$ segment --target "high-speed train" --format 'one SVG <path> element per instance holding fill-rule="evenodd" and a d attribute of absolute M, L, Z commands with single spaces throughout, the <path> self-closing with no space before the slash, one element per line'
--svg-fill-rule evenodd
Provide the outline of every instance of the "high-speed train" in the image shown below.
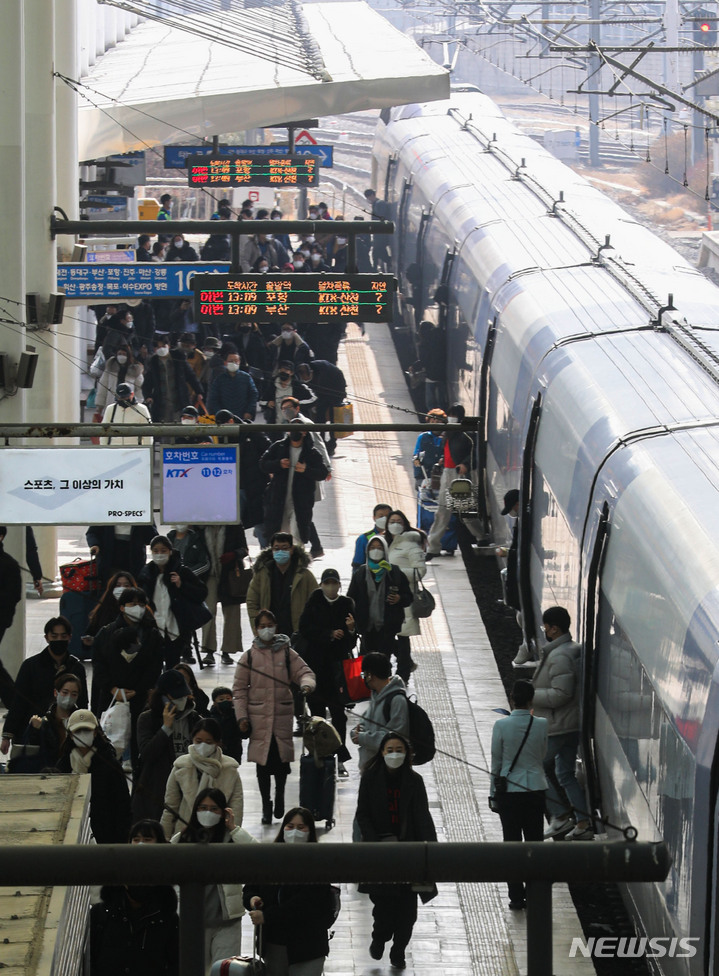
<path fill-rule="evenodd" d="M 393 253 L 401 313 L 408 327 L 433 313 L 446 338 L 449 394 L 479 419 L 480 504 L 497 539 L 503 493 L 520 488 L 519 583 L 526 636 L 538 640 L 542 608 L 559 604 L 571 611 L 573 636 L 583 644 L 583 748 L 589 805 L 607 821 L 610 836 L 621 837 L 617 828 L 633 824 L 641 840 L 665 839 L 673 860 L 670 876 L 663 884 L 628 886 L 625 896 L 643 935 L 653 938 L 693 938 L 687 953 L 664 941 L 665 954 L 650 961 L 659 973 L 707 976 L 715 971 L 719 893 L 719 345 L 719 290 L 676 252 L 512 124 L 482 93 L 457 93 L 448 101 L 406 106 L 381 114 L 373 152 L 374 186 L 391 205 L 396 226 Z"/>

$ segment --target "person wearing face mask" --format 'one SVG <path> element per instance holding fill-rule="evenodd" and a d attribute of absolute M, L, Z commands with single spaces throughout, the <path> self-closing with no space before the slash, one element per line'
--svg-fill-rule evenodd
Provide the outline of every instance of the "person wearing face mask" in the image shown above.
<path fill-rule="evenodd" d="M 121 844 L 126 842 L 131 823 L 130 810 L 130 796 L 125 775 L 115 753 L 115 749 L 100 729 L 97 718 L 88 710 L 79 708 L 70 715 L 67 724 L 67 736 L 57 766 L 57 772 L 64 773 L 90 774 L 90 799 L 89 820 L 92 833 L 97 844 Z"/>
<path fill-rule="evenodd" d="M 319 272 L 323 273 L 331 271 L 329 264 L 326 261 L 322 247 L 318 244 L 314 244 L 310 252 L 309 263 L 309 267 L 311 271 L 316 273 Z"/>
<path fill-rule="evenodd" d="M 264 374 L 269 367 L 270 363 L 267 347 L 258 327 L 255 323 L 247 321 L 240 321 L 235 338 L 235 343 L 242 360 L 246 365 L 247 372 L 251 375 L 257 387 L 264 378 Z"/>
<path fill-rule="evenodd" d="M 53 701 L 54 683 L 59 674 L 75 674 L 81 682 L 81 692 L 78 698 L 78 708 L 87 709 L 88 695 L 85 667 L 79 659 L 68 652 L 72 628 L 70 623 L 64 616 L 49 618 L 44 627 L 46 646 L 41 652 L 24 660 L 15 679 L 14 691 L 11 700 L 5 703 L 8 707 L 0 748 L 0 753 L 7 754 L 12 741 L 22 736 L 32 716 L 44 714 L 48 706 Z"/>
<path fill-rule="evenodd" d="M 291 363 L 295 370 L 300 363 L 309 362 L 313 354 L 308 344 L 304 340 L 292 323 L 284 322 L 282 326 L 281 333 L 269 342 L 269 351 L 274 354 L 274 365 L 277 369 L 281 363 Z"/>
<path fill-rule="evenodd" d="M 190 646 L 192 634 L 211 617 L 203 602 L 207 595 L 207 587 L 191 570 L 182 565 L 180 554 L 173 548 L 168 538 L 157 535 L 150 544 L 151 558 L 138 576 L 138 583 L 145 592 L 155 615 L 155 620 L 164 640 L 164 654 L 166 666 L 171 668 L 181 659 L 193 662 Z"/>
<path fill-rule="evenodd" d="M 151 424 L 150 412 L 145 404 L 136 402 L 135 395 L 133 388 L 129 383 L 125 382 L 119 384 L 116 389 L 114 402 L 108 405 L 104 411 L 101 422 L 120 425 L 127 424 L 139 425 L 144 424 Z M 122 436 L 111 435 L 99 437 L 99 443 L 103 445 L 137 446 L 144 444 L 152 444 L 152 437 Z"/>
<path fill-rule="evenodd" d="M 304 250 L 298 249 L 292 253 L 292 260 L 287 263 L 285 270 L 295 273 L 304 273 L 309 271 L 306 260 L 306 255 Z"/>
<path fill-rule="evenodd" d="M 296 428 L 289 431 L 283 438 L 272 445 L 260 460 L 260 469 L 272 477 L 265 499 L 265 532 L 270 533 L 282 531 L 299 537 L 304 544 L 309 541 L 317 483 L 325 480 L 330 472 L 321 455 L 303 429 Z"/>
<path fill-rule="evenodd" d="M 373 536 L 386 534 L 388 516 L 392 510 L 392 506 L 385 503 L 379 503 L 373 507 L 373 528 L 358 536 L 355 545 L 355 550 L 352 562 L 352 568 L 353 572 L 363 566 L 366 562 L 366 555 L 368 542 Z"/>
<path fill-rule="evenodd" d="M 167 537 L 173 548 L 181 555 L 182 565 L 189 569 L 202 581 L 206 583 L 210 568 L 210 558 L 205 543 L 202 530 L 194 528 L 185 523 L 176 523 L 172 530 L 168 532 Z"/>
<path fill-rule="evenodd" d="M 97 383 L 95 405 L 97 410 L 104 411 L 106 407 L 114 401 L 117 388 L 120 383 L 127 383 L 132 387 L 135 401 L 141 403 L 143 399 L 142 390 L 144 379 L 144 368 L 141 364 L 136 362 L 131 346 L 123 342 L 118 347 L 114 355 L 105 362 L 104 370 Z"/>
<path fill-rule="evenodd" d="M 130 760 L 134 771 L 139 770 L 139 750 L 137 738 L 137 722 L 145 706 L 149 691 L 154 687 L 162 669 L 164 644 L 151 611 L 147 610 L 145 593 L 139 588 L 126 588 L 119 596 L 120 613 L 115 621 L 104 628 L 97 636 L 93 650 L 93 711 L 100 717 L 115 698 L 129 702 L 131 719 Z"/>
<path fill-rule="evenodd" d="M 360 781 L 356 819 L 363 842 L 397 841 L 402 842 L 437 842 L 436 830 L 429 807 L 423 778 L 411 768 L 411 748 L 405 737 L 389 731 L 383 738 L 376 754 L 369 762 Z M 360 890 L 368 893 L 373 904 L 373 928 L 369 953 L 376 961 L 382 958 L 386 943 L 392 940 L 389 959 L 393 969 L 406 969 L 405 955 L 417 916 L 417 889 L 409 884 L 393 885 L 361 885 Z M 423 904 L 437 896 L 436 885 L 420 893 Z"/>
<path fill-rule="evenodd" d="M 453 427 L 465 419 L 465 408 L 460 404 L 453 404 L 446 413 L 448 426 L 443 434 L 443 469 L 440 482 L 436 513 L 428 538 L 428 549 L 425 561 L 429 561 L 440 554 L 443 537 L 448 527 L 452 514 L 447 498 L 450 486 L 456 479 L 469 477 L 472 464 L 473 441 L 469 434 Z M 453 551 L 449 554 L 454 555 Z"/>
<path fill-rule="evenodd" d="M 404 625 L 405 609 L 412 604 L 413 594 L 406 576 L 401 568 L 391 563 L 386 536 L 372 536 L 368 543 L 366 564 L 353 573 L 347 596 L 355 600 L 357 628 L 362 637 L 363 651 L 379 651 L 389 658 L 397 650 L 395 638 Z"/>
<path fill-rule="evenodd" d="M 511 536 L 511 542 L 509 547 L 501 546 L 497 549 L 497 555 L 506 559 L 506 567 L 502 572 L 504 586 L 505 600 L 508 606 L 520 610 L 518 571 L 518 535 L 520 500 L 520 492 L 516 489 L 510 489 L 504 496 L 501 514 L 505 519 L 508 531 Z"/>
<path fill-rule="evenodd" d="M 293 397 L 284 397 L 280 402 L 283 420 L 290 422 L 296 420 L 305 423 L 312 424 L 311 420 L 301 413 L 299 401 Z M 311 431 L 310 436 L 314 447 L 319 453 L 328 472 L 326 481 L 330 481 L 332 469 L 329 452 L 322 435 L 319 431 Z M 313 559 L 324 556 L 324 550 L 314 522 L 311 521 L 309 531 L 309 542 L 311 547 L 310 554 Z M 324 482 L 320 481 L 316 483 L 315 494 L 315 502 L 324 500 Z"/>
<path fill-rule="evenodd" d="M 426 575 L 425 554 L 426 535 L 420 530 L 412 527 L 403 512 L 396 510 L 391 512 L 388 518 L 389 558 L 391 564 L 399 567 L 405 575 L 414 596 L 417 589 L 417 578 L 422 579 Z M 395 640 L 394 650 L 397 662 L 397 674 L 407 683 L 411 674 L 417 667 L 411 656 L 410 637 L 421 634 L 419 620 L 412 614 L 411 606 L 405 609 L 404 623 Z"/>
<path fill-rule="evenodd" d="M 176 893 L 171 885 L 109 886 L 102 886 L 99 902 L 90 908 L 90 967 L 88 976 L 124 976 L 128 973 L 139 976 L 176 976 L 179 966 L 179 925 Z M 132 826 L 128 843 L 134 846 L 149 844 L 166 843 L 160 824 L 153 820 L 142 820 Z"/>
<path fill-rule="evenodd" d="M 146 561 L 146 548 L 157 533 L 154 524 L 144 525 L 118 523 L 111 525 L 89 526 L 85 536 L 91 555 L 97 557 L 97 568 L 101 589 L 105 588 L 116 572 L 126 572 L 136 580 Z"/>
<path fill-rule="evenodd" d="M 153 422 L 173 422 L 178 419 L 180 412 L 187 402 L 188 388 L 194 393 L 196 403 L 203 403 L 203 388 L 194 371 L 188 363 L 181 348 L 170 349 L 168 334 L 158 332 L 153 339 L 154 354 L 150 358 L 146 366 L 144 388 L 145 402 L 150 409 Z"/>
<path fill-rule="evenodd" d="M 243 653 L 236 667 L 233 685 L 233 697 L 236 718 L 242 734 L 249 735 L 248 760 L 256 764 L 258 784 L 262 802 L 262 823 L 272 823 L 272 815 L 278 818 L 284 815 L 284 792 L 286 780 L 294 754 L 292 730 L 294 710 L 292 683 L 300 687 L 302 694 L 307 695 L 315 690 L 316 682 L 312 670 L 290 645 L 289 636 L 277 632 L 277 620 L 269 610 L 261 610 L 254 621 L 256 636 L 250 648 Z M 274 775 L 275 781 L 274 809 L 271 800 L 271 779 Z"/>
<path fill-rule="evenodd" d="M 90 612 L 87 623 L 83 631 L 82 643 L 86 648 L 91 648 L 98 633 L 107 625 L 117 620 L 120 609 L 118 601 L 119 597 L 127 587 L 136 587 L 136 581 L 132 575 L 124 571 L 120 571 L 111 576 L 99 600 Z M 94 704 L 92 710 L 96 711 Z"/>
<path fill-rule="evenodd" d="M 107 322 L 101 348 L 106 362 L 113 357 L 121 346 L 127 346 L 135 339 L 133 313 L 131 308 L 126 306 L 115 312 Z"/>
<path fill-rule="evenodd" d="M 220 728 L 224 753 L 241 763 L 243 752 L 242 738 L 235 717 L 232 696 L 232 689 L 223 685 L 215 687 L 211 693 L 212 705 L 209 711 L 209 716 L 217 721 Z"/>
<path fill-rule="evenodd" d="M 205 974 L 209 976 L 213 963 L 238 954 L 241 949 L 241 920 L 244 913 L 241 884 L 229 884 L 206 885 L 204 910 Z M 170 839 L 172 843 L 217 843 L 248 844 L 255 843 L 254 838 L 236 823 L 231 805 L 221 789 L 209 787 L 198 792 L 188 823 Z"/>
<path fill-rule="evenodd" d="M 249 884 L 244 887 L 243 900 L 254 926 L 259 928 L 261 942 L 259 951 L 266 964 L 268 976 L 321 976 L 329 949 L 328 931 L 336 920 L 338 907 L 331 884 L 306 885 L 298 884 Z M 295 807 L 287 812 L 274 842 L 288 844 L 317 844 L 316 826 L 311 812 L 304 807 Z"/>
<path fill-rule="evenodd" d="M 221 729 L 213 718 L 204 718 L 198 722 L 192 731 L 192 743 L 188 748 L 188 754 L 176 758 L 167 781 L 161 823 L 166 837 L 169 841 L 178 830 L 189 824 L 197 796 L 202 790 L 212 788 L 222 791 L 226 799 L 223 809 L 230 808 L 236 823 L 241 826 L 243 817 L 243 793 L 237 761 L 224 754 L 221 745 Z"/>
<path fill-rule="evenodd" d="M 254 420 L 257 408 L 258 394 L 254 382 L 249 374 L 241 368 L 241 360 L 238 351 L 228 352 L 225 361 L 225 372 L 212 381 L 208 396 L 208 413 L 215 415 L 220 409 L 226 409 L 247 421 Z"/>
<path fill-rule="evenodd" d="M 254 267 L 258 264 L 260 259 L 265 259 L 269 266 L 279 267 L 286 262 L 286 253 L 283 248 L 278 247 L 272 236 L 263 233 L 254 235 L 246 239 L 241 251 L 241 261 L 243 268 L 249 269 Z"/>
<path fill-rule="evenodd" d="M 165 262 L 195 262 L 199 261 L 198 255 L 194 248 L 185 240 L 183 234 L 175 234 L 165 254 Z"/>
<path fill-rule="evenodd" d="M 342 748 L 337 752 L 338 776 L 348 776 L 344 763 L 351 758 L 346 745 L 346 728 L 347 722 L 344 706 L 344 675 L 342 661 L 350 656 L 357 641 L 353 601 L 340 593 L 341 583 L 338 571 L 329 567 L 323 571 L 319 588 L 310 597 L 300 618 L 298 631 L 307 646 L 303 652 L 304 658 L 316 675 L 317 685 L 315 692 L 308 697 L 308 705 L 312 714 L 325 718 L 328 709 L 333 724 L 342 740 Z"/>
<path fill-rule="evenodd" d="M 249 584 L 246 601 L 248 615 L 253 627 L 253 633 L 257 633 L 254 621 L 262 609 L 269 609 L 277 619 L 279 633 L 291 634 L 298 630 L 301 614 L 310 596 L 317 588 L 318 584 L 309 567 L 310 560 L 306 552 L 294 545 L 292 533 L 277 532 L 271 537 L 269 547 L 261 552 L 253 565 L 253 576 Z"/>
<path fill-rule="evenodd" d="M 272 377 L 264 382 L 260 399 L 264 417 L 267 423 L 282 423 L 285 419 L 282 410 L 282 401 L 287 397 L 292 397 L 297 400 L 301 408 L 306 410 L 315 400 L 315 394 L 296 377 L 294 364 L 289 360 L 282 359 L 278 365 Z"/>
<path fill-rule="evenodd" d="M 187 753 L 192 740 L 192 732 L 198 720 L 190 689 L 183 675 L 174 669 L 162 673 L 148 696 L 145 710 L 140 714 L 137 725 L 137 735 L 140 763 L 139 773 L 134 777 L 132 800 L 133 820 L 148 819 L 160 820 L 163 811 L 164 791 L 173 763 L 178 757 Z"/>
<path fill-rule="evenodd" d="M 8 769 L 8 773 L 39 773 L 46 769 L 56 767 L 67 735 L 66 727 L 68 719 L 76 708 L 81 689 L 80 679 L 72 674 L 61 674 L 54 682 L 54 699 L 44 716 L 33 715 L 24 734 L 22 743 L 14 743 Z"/>
<path fill-rule="evenodd" d="M 180 335 L 178 344 L 180 348 L 185 355 L 188 364 L 192 369 L 200 382 L 202 382 L 202 378 L 205 368 L 206 358 L 202 350 L 197 348 L 197 337 L 196 333 L 190 332 L 184 332 Z"/>

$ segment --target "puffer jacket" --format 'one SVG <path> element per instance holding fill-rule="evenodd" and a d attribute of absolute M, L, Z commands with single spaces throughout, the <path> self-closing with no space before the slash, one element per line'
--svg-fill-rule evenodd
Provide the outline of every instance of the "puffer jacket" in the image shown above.
<path fill-rule="evenodd" d="M 243 814 L 243 793 L 237 761 L 225 755 L 220 748 L 212 759 L 219 759 L 221 765 L 215 776 L 205 774 L 202 769 L 194 763 L 192 753 L 194 747 L 190 746 L 190 753 L 179 757 L 175 761 L 167 781 L 164 800 L 165 808 L 162 815 L 161 822 L 166 838 L 170 840 L 178 826 L 182 827 L 189 822 L 196 797 L 201 790 L 211 787 L 222 791 L 227 799 L 227 804 L 232 810 L 237 823 L 241 825 Z"/>
<path fill-rule="evenodd" d="M 239 884 L 228 883 L 217 885 L 219 892 L 224 921 L 240 918 L 244 915 L 245 910 L 243 902 L 243 886 Z M 237 826 L 230 832 L 226 831 L 223 843 L 256 843 L 256 839 L 241 827 Z M 179 843 L 182 834 L 178 832 L 171 839 L 170 843 Z"/>
<path fill-rule="evenodd" d="M 255 634 L 254 619 L 261 609 L 271 609 L 272 593 L 272 579 L 271 574 L 274 561 L 271 549 L 267 549 L 262 551 L 254 563 L 252 580 L 249 585 L 246 600 L 247 610 L 252 628 Z M 299 620 L 309 597 L 318 587 L 317 580 L 309 569 L 310 557 L 304 550 L 294 549 L 288 573 L 294 573 L 291 585 L 291 608 L 293 632 L 299 629 Z"/>
<path fill-rule="evenodd" d="M 252 726 L 247 757 L 249 761 L 262 765 L 266 764 L 273 735 L 276 739 L 281 762 L 292 762 L 294 758 L 293 730 L 294 703 L 290 683 L 314 690 L 316 686 L 315 675 L 304 661 L 289 645 L 289 637 L 279 634 L 274 637 L 271 645 L 265 645 L 257 637 L 249 651 L 244 652 L 237 665 L 233 685 L 233 698 L 237 722 L 248 719 Z"/>
<path fill-rule="evenodd" d="M 413 594 L 416 592 L 414 574 L 416 570 L 421 580 L 426 574 L 425 554 L 420 533 L 414 530 L 408 530 L 392 538 L 389 548 L 389 560 L 391 564 L 399 567 L 406 576 Z M 405 614 L 404 623 L 400 631 L 399 636 L 415 636 L 421 633 L 419 621 L 412 613 L 411 606 L 405 608 Z"/>
<path fill-rule="evenodd" d="M 575 643 L 568 632 L 543 647 L 541 659 L 533 679 L 535 693 L 532 705 L 534 715 L 548 719 L 548 736 L 559 735 L 579 730 L 580 726 L 579 706 L 581 649 L 579 644 Z"/>

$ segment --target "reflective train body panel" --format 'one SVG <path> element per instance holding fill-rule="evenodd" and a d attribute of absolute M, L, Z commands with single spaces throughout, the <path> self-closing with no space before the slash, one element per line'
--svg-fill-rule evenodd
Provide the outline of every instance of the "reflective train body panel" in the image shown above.
<path fill-rule="evenodd" d="M 378 127 L 374 155 L 377 192 L 391 203 L 397 228 L 392 247 L 402 315 L 412 329 L 424 317 L 435 317 L 447 334 L 449 395 L 482 419 L 478 449 L 484 465 L 488 509 L 497 542 L 503 529 L 502 498 L 507 489 L 521 486 L 520 579 L 525 626 L 536 639 L 542 607 L 559 603 L 570 610 L 575 637 L 584 643 L 583 707 L 590 802 L 614 825 L 636 825 L 643 840 L 665 838 L 674 861 L 668 882 L 626 891 L 633 911 L 648 936 L 700 937 L 697 956 L 654 959 L 658 972 L 696 976 L 713 970 L 719 818 L 715 764 L 719 729 L 719 518 L 719 290 L 677 253 L 530 138 L 515 130 L 490 99 L 480 94 L 457 94 L 450 101 L 394 109 Z"/>

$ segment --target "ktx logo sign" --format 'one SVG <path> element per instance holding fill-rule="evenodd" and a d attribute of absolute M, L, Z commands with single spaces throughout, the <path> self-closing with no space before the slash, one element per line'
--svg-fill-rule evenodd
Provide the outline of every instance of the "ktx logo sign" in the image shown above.
<path fill-rule="evenodd" d="M 166 478 L 187 478 L 191 467 L 186 469 L 167 469 Z"/>

